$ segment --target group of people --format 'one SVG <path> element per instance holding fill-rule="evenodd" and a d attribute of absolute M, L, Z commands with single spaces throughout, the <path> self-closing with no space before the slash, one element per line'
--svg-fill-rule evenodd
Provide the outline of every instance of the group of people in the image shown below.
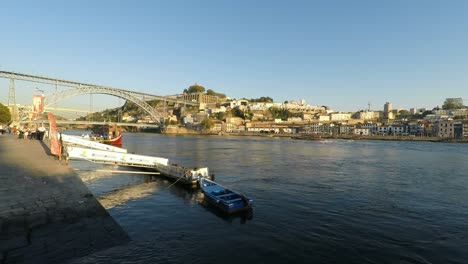
<path fill-rule="evenodd" d="M 45 127 L 41 126 L 39 127 L 29 128 L 25 127 L 21 127 L 19 128 L 13 127 L 13 134 L 18 135 L 19 140 L 20 139 L 25 139 L 33 140 L 37 139 L 38 140 L 42 140 L 47 137 L 48 137 L 48 132 Z"/>
<path fill-rule="evenodd" d="M 0 134 L 2 135 L 6 133 L 10 134 L 13 133 L 13 129 L 10 126 L 6 125 L 0 125 Z M 16 129 L 16 127 L 13 128 Z"/>

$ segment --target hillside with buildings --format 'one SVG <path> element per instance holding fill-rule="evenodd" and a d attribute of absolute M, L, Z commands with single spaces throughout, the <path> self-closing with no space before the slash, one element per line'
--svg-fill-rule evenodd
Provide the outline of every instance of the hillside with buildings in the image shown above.
<path fill-rule="evenodd" d="M 199 103 L 199 108 L 175 103 L 165 103 L 161 101 L 148 101 L 159 112 L 163 114 L 164 120 L 163 133 L 201 133 L 224 134 L 280 134 L 322 136 L 391 136 L 430 137 L 462 139 L 468 139 L 468 109 L 460 98 L 447 98 L 442 108 L 437 107 L 432 109 L 417 108 L 405 109 L 394 108 L 391 102 L 385 103 L 380 110 L 367 109 L 355 112 L 342 112 L 333 110 L 325 106 L 310 105 L 304 100 L 293 100 L 280 103 L 269 97 L 236 100 L 211 90 L 205 91 L 203 86 L 193 84 L 180 95 L 178 99 Z M 147 123 L 155 123 L 140 108 L 132 103 L 128 102 L 122 107 L 93 114 L 93 120 L 98 120 L 114 122 Z"/>

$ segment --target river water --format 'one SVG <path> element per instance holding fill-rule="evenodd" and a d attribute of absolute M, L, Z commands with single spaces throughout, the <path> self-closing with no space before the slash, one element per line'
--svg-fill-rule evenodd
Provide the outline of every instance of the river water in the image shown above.
<path fill-rule="evenodd" d="M 75 263 L 381 263 L 468 263 L 468 144 L 334 140 L 314 141 L 257 137 L 177 136 L 125 133 L 122 147 L 138 154 L 167 157 L 170 161 L 188 167 L 208 167 L 215 173 L 217 182 L 241 192 L 255 201 L 253 212 L 235 217 L 225 217 L 204 203 L 202 194 L 197 190 L 188 190 L 163 179 L 146 175 L 122 173 L 114 174 L 102 170 L 132 170 L 82 161 L 71 161 L 72 165 L 90 189 L 120 225 L 126 230 L 133 241 L 128 245 L 98 253 L 81 259 Z"/>

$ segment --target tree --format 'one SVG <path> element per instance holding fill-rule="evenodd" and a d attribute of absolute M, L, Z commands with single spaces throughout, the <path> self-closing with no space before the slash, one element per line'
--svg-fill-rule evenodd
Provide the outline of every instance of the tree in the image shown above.
<path fill-rule="evenodd" d="M 206 92 L 207 95 L 216 96 L 216 92 L 211 89 L 208 89 Z"/>
<path fill-rule="evenodd" d="M 7 122 L 11 121 L 11 114 L 9 108 L 0 103 L 0 123 L 4 124 L 5 123 L 9 123 Z"/>
<path fill-rule="evenodd" d="M 247 117 L 247 119 L 252 120 L 252 119 L 254 115 L 252 112 L 248 112 Z"/>
<path fill-rule="evenodd" d="M 206 119 L 202 120 L 201 125 L 204 130 L 208 130 L 212 128 L 214 125 L 214 121 L 209 118 L 204 118 Z"/>
<path fill-rule="evenodd" d="M 442 107 L 442 109 L 446 110 L 455 109 L 461 109 L 465 107 L 463 103 L 463 99 L 461 98 L 446 98 Z"/>
<path fill-rule="evenodd" d="M 402 110 L 398 113 L 398 117 L 401 118 L 408 118 L 410 116 L 410 112 L 406 110 Z"/>
<path fill-rule="evenodd" d="M 219 113 L 215 113 L 214 116 L 215 118 L 222 121 L 226 118 L 225 113 L 221 112 L 217 112 Z"/>
<path fill-rule="evenodd" d="M 268 110 L 271 112 L 273 118 L 277 119 L 286 120 L 290 117 L 294 115 L 286 109 L 282 109 L 274 107 L 272 107 Z M 300 114 L 299 115 L 300 117 Z"/>
<path fill-rule="evenodd" d="M 187 93 L 203 93 L 205 91 L 205 87 L 202 86 L 197 84 L 196 82 L 195 84 L 189 87 L 187 91 L 189 92 Z"/>
<path fill-rule="evenodd" d="M 434 113 L 430 110 L 427 110 L 425 111 L 421 114 L 423 118 L 424 117 L 428 115 Z"/>
<path fill-rule="evenodd" d="M 209 88 L 206 92 L 207 95 L 216 96 L 220 98 L 224 98 L 227 96 L 224 94 L 215 92 L 214 90 L 210 89 Z"/>
<path fill-rule="evenodd" d="M 272 103 L 273 101 L 274 100 L 270 97 L 259 97 L 261 98 L 256 98 L 248 99 L 248 101 L 253 102 L 261 102 Z"/>
<path fill-rule="evenodd" d="M 419 119 L 423 118 L 428 115 L 433 114 L 432 110 L 427 110 L 421 113 L 418 113 L 414 115 L 413 116 L 414 119 Z"/>
<path fill-rule="evenodd" d="M 236 107 L 231 110 L 232 114 L 232 116 L 237 117 L 241 117 L 239 118 L 245 119 L 245 117 L 244 112 L 238 107 Z"/>

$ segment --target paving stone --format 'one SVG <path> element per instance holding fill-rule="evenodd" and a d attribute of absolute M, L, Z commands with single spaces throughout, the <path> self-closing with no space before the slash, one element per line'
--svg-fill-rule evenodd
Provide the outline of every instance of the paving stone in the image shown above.
<path fill-rule="evenodd" d="M 61 164 L 57 159 L 46 154 L 39 141 L 28 141 L 18 140 L 11 136 L 0 137 L 0 263 L 61 263 L 76 256 L 83 256 L 89 253 L 127 242 L 129 237 L 91 194 L 83 182 L 69 166 Z"/>

